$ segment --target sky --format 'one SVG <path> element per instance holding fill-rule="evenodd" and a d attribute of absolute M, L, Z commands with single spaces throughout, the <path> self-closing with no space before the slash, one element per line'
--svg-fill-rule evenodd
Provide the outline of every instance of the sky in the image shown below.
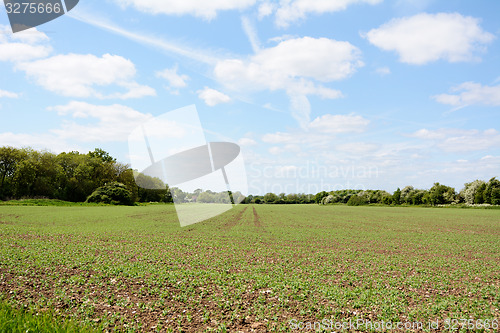
<path fill-rule="evenodd" d="M 29 147 L 55 152 L 72 151 L 87 152 L 97 147 L 104 149 L 123 163 L 131 163 L 128 137 L 140 124 L 171 111 L 195 105 L 207 141 L 228 141 L 240 144 L 247 176 L 249 194 L 282 193 L 313 193 L 350 188 L 394 190 L 409 185 L 426 189 L 438 182 L 461 189 L 466 182 L 500 176 L 500 2 L 493 0 L 276 0 L 83 0 L 67 14 L 35 28 L 12 34 L 5 7 L 0 8 L 0 146 Z"/>

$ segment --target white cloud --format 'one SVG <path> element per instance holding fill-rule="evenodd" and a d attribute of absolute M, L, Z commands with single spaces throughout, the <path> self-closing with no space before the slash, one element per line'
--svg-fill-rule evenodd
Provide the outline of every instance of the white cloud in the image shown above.
<path fill-rule="evenodd" d="M 80 10 L 76 12 L 72 11 L 68 15 L 77 20 L 119 35 L 135 42 L 136 42 L 157 48 L 169 54 L 174 54 L 203 63 L 211 65 L 215 64 L 218 59 L 209 49 L 198 49 L 179 44 L 139 32 L 135 32 L 121 27 L 113 23 L 102 17 L 96 17 L 96 13 L 85 13 L 80 6 Z"/>
<path fill-rule="evenodd" d="M 273 155 L 278 155 L 282 153 L 283 152 L 283 148 L 281 147 L 272 147 L 268 149 L 269 153 L 271 153 Z"/>
<path fill-rule="evenodd" d="M 361 51 L 350 43 L 324 38 L 317 38 L 305 37 L 285 40 L 274 47 L 262 49 L 248 59 L 228 59 L 218 62 L 214 70 L 215 78 L 229 89 L 235 89 L 241 91 L 284 90 L 291 98 L 291 107 L 293 115 L 299 122 L 303 128 L 309 121 L 310 106 L 306 96 L 315 95 L 325 98 L 333 99 L 342 97 L 342 92 L 329 88 L 314 81 L 323 83 L 341 80 L 350 76 L 363 64 L 360 59 Z"/>
<path fill-rule="evenodd" d="M 353 114 L 345 115 L 335 115 L 327 114 L 313 120 L 305 128 L 303 127 L 299 130 L 288 132 L 282 132 L 270 133 L 263 135 L 262 140 L 263 142 L 275 145 L 285 145 L 289 151 L 296 151 L 297 146 L 310 145 L 317 147 L 329 145 L 335 135 L 340 134 L 349 133 L 353 134 L 365 132 L 370 121 L 361 116 L 357 116 Z"/>
<path fill-rule="evenodd" d="M 191 15 L 203 18 L 209 20 L 214 19 L 219 11 L 232 10 L 242 10 L 254 5 L 257 0 L 183 0 L 171 0 L 167 1 L 163 0 L 113 0 L 123 7 L 127 7 L 131 6 L 140 11 L 152 14 L 183 15 Z"/>
<path fill-rule="evenodd" d="M 419 65 L 442 59 L 451 62 L 476 61 L 480 59 L 477 54 L 485 50 L 485 45 L 489 44 L 495 37 L 481 28 L 479 19 L 454 13 L 444 13 L 432 14 L 422 13 L 417 15 L 398 19 L 394 19 L 378 28 L 370 30 L 365 36 L 372 44 L 386 51 L 396 51 L 399 55 L 401 62 Z"/>
<path fill-rule="evenodd" d="M 18 98 L 19 96 L 20 95 L 16 93 L 3 90 L 0 89 L 0 98 Z"/>
<path fill-rule="evenodd" d="M 458 107 L 462 107 L 472 105 L 500 106 L 500 85 L 494 86 L 484 86 L 478 83 L 472 82 L 466 82 L 456 87 L 452 88 L 451 92 L 456 92 L 456 94 L 442 94 L 434 96 L 433 97 L 437 102 Z"/>
<path fill-rule="evenodd" d="M 240 138 L 242 139 L 238 140 L 238 144 L 241 146 L 253 146 L 257 144 L 257 143 L 254 139 L 248 138 Z"/>
<path fill-rule="evenodd" d="M 268 143 L 276 144 L 280 144 L 294 142 L 301 141 L 296 139 L 298 138 L 290 133 L 276 132 L 278 133 L 266 134 L 262 137 L 262 141 Z"/>
<path fill-rule="evenodd" d="M 62 139 L 74 139 L 85 142 L 117 142 L 126 141 L 130 133 L 141 123 L 147 120 L 151 119 L 152 115 L 141 113 L 129 107 L 117 104 L 105 106 L 95 105 L 83 102 L 72 101 L 66 105 L 62 105 L 49 108 L 49 110 L 56 111 L 60 116 L 70 115 L 75 119 L 94 119 L 98 122 L 82 125 L 74 121 L 65 121 L 60 129 L 55 129 L 50 131 Z"/>
<path fill-rule="evenodd" d="M 183 74 L 179 74 L 177 73 L 178 69 L 178 66 L 174 66 L 173 68 L 168 68 L 163 70 L 156 73 L 156 76 L 167 80 L 171 88 L 183 88 L 187 87 L 187 81 L 190 79 L 188 75 Z"/>
<path fill-rule="evenodd" d="M 12 40 L 30 44 L 35 44 L 43 42 L 47 42 L 49 41 L 49 37 L 44 33 L 37 30 L 37 28 L 33 28 L 31 29 L 22 31 L 11 35 Z M 2 29 L 6 26 L 0 26 L 0 30 L 4 30 Z"/>
<path fill-rule="evenodd" d="M 290 103 L 290 108 L 292 112 L 292 116 L 296 119 L 301 127 L 305 129 L 307 126 L 310 120 L 311 107 L 310 103 L 308 99 L 305 95 L 298 93 L 297 94 L 293 93 L 289 93 Z"/>
<path fill-rule="evenodd" d="M 382 0 L 337 0 L 333 1 L 323 0 L 280 0 L 280 6 L 276 13 L 276 24 L 281 27 L 288 27 L 291 23 L 304 18 L 308 13 L 320 14 L 345 10 L 349 5 L 359 3 L 366 3 L 374 5 L 384 1 Z"/>
<path fill-rule="evenodd" d="M 380 75 L 383 76 L 390 74 L 391 74 L 391 71 L 389 67 L 380 67 L 376 69 L 375 72 Z"/>
<path fill-rule="evenodd" d="M 223 93 L 213 89 L 206 87 L 202 90 L 198 90 L 198 97 L 203 100 L 209 106 L 214 106 L 218 104 L 231 102 L 231 98 Z"/>
<path fill-rule="evenodd" d="M 276 4 L 272 3 L 268 1 L 266 1 L 259 5 L 258 10 L 258 16 L 259 20 L 261 20 L 266 17 L 270 15 L 274 12 L 276 8 Z"/>
<path fill-rule="evenodd" d="M 490 129 L 482 131 L 478 130 L 450 129 L 444 129 L 432 130 L 422 129 L 411 134 L 410 136 L 421 139 L 433 141 L 436 146 L 446 152 L 470 152 L 486 150 L 492 148 L 500 148 L 500 133 L 494 129 Z"/>
<path fill-rule="evenodd" d="M 52 51 L 52 47 L 46 43 L 50 40 L 44 33 L 40 32 L 35 28 L 13 34 L 10 32 L 8 27 L 4 25 L 0 25 L 0 61 L 5 61 L 18 62 L 41 58 L 48 56 Z"/>
<path fill-rule="evenodd" d="M 354 143 L 349 143 L 337 145 L 337 149 L 340 151 L 346 152 L 354 154 L 365 154 L 376 151 L 379 147 L 378 145 L 369 143 L 361 142 L 352 142 Z"/>
<path fill-rule="evenodd" d="M 247 17 L 242 17 L 242 27 L 249 40 L 251 45 L 254 52 L 259 52 L 260 50 L 260 43 L 255 26 L 252 23 Z"/>
<path fill-rule="evenodd" d="M 120 56 L 107 54 L 100 57 L 94 55 L 68 54 L 66 55 L 58 55 L 45 59 L 22 63 L 18 65 L 18 68 L 26 72 L 28 76 L 34 79 L 36 83 L 48 90 L 64 96 L 75 97 L 119 98 L 121 99 L 136 98 L 156 95 L 155 89 L 146 86 L 140 85 L 133 80 L 136 73 L 135 65 L 130 61 Z M 95 90 L 94 86 L 103 86 L 117 85 L 128 90 L 124 93 L 114 93 L 109 95 L 105 95 Z"/>
<path fill-rule="evenodd" d="M 363 64 L 360 60 L 360 50 L 350 43 L 324 38 L 317 38 L 305 37 L 283 41 L 274 47 L 263 49 L 248 60 L 234 59 L 228 59 L 218 62 L 214 70 L 216 78 L 225 85 L 237 89 L 242 89 L 250 88 L 254 90 L 262 90 L 266 89 L 275 90 L 294 90 L 298 87 L 308 87 L 310 94 L 314 93 L 327 98 L 333 95 L 329 89 L 323 87 L 319 88 L 307 79 L 311 79 L 323 82 L 330 82 L 344 79 L 352 75 Z"/>
<path fill-rule="evenodd" d="M 81 151 L 80 147 L 73 145 L 69 144 L 60 138 L 55 135 L 51 134 L 35 134 L 19 133 L 5 132 L 0 134 L 0 146 L 25 147 L 30 147 L 36 149 L 48 149 L 57 153 L 65 151 Z"/>
<path fill-rule="evenodd" d="M 335 115 L 327 114 L 313 120 L 309 125 L 309 129 L 323 133 L 335 134 L 342 133 L 361 133 L 365 131 L 370 122 L 369 120 L 364 118 L 361 116 L 357 116 L 353 114 L 345 115 Z"/>
<path fill-rule="evenodd" d="M 296 144 L 286 144 L 288 145 L 280 146 L 275 146 L 268 148 L 268 152 L 273 155 L 279 155 L 285 153 L 290 153 L 297 154 L 301 152 L 300 145 Z M 282 171 L 286 171 L 286 170 L 282 170 Z M 292 171 L 290 170 L 288 170 L 288 171 Z"/>

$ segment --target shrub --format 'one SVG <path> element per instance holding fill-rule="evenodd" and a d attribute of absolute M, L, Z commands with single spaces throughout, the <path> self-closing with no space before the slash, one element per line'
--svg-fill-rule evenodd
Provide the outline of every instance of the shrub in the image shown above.
<path fill-rule="evenodd" d="M 347 205 L 352 206 L 357 206 L 364 205 L 368 204 L 368 203 L 364 197 L 358 195 L 354 195 L 350 197 L 347 203 Z"/>
<path fill-rule="evenodd" d="M 97 189 L 87 198 L 86 202 L 93 203 L 101 203 L 119 205 L 133 205 L 134 203 L 131 192 L 124 184 L 116 182 L 112 182 L 105 185 Z"/>
<path fill-rule="evenodd" d="M 491 204 L 496 205 L 500 205 L 500 188 L 494 188 L 491 193 Z"/>
<path fill-rule="evenodd" d="M 481 180 L 475 180 L 474 182 L 468 183 L 465 184 L 464 192 L 463 197 L 464 195 L 464 199 L 467 204 L 474 204 L 476 200 L 477 201 L 481 201 L 482 200 L 479 198 L 479 194 L 477 197 L 476 194 L 481 191 L 481 195 L 484 190 L 485 189 L 481 186 L 485 184 L 485 182 Z M 482 188 L 482 192 L 480 189 Z"/>

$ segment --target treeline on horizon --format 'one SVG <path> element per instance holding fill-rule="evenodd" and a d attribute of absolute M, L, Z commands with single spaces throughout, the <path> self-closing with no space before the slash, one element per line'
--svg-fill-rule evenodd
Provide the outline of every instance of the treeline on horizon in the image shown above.
<path fill-rule="evenodd" d="M 141 184 L 145 184 L 147 188 L 138 187 L 134 176 L 134 172 L 128 165 L 120 163 L 108 153 L 98 148 L 86 154 L 74 152 L 56 154 L 45 151 L 39 151 L 27 148 L 0 147 L 0 200 L 4 200 L 28 198 L 45 198 L 56 199 L 73 202 L 84 202 L 88 199 L 95 199 L 94 192 L 108 184 L 119 184 L 119 186 L 108 186 L 112 194 L 118 192 L 119 199 L 116 203 L 131 204 L 138 202 L 172 202 L 169 189 L 161 180 L 139 174 Z M 104 200 L 93 200 L 107 203 L 113 203 L 110 197 L 108 202 Z"/>
<path fill-rule="evenodd" d="M 198 189 L 192 193 L 186 193 L 177 188 L 170 188 L 159 179 L 139 174 L 127 165 L 119 162 L 108 153 L 98 148 L 86 154 L 74 152 L 56 154 L 46 151 L 39 151 L 29 148 L 0 147 L 0 200 L 30 198 L 45 198 L 76 202 L 99 202 L 131 205 L 137 202 L 184 202 L 215 203 L 231 203 L 226 191 L 218 193 L 207 190 Z M 392 193 L 381 190 L 349 190 L 325 191 L 315 194 L 304 194 L 268 193 L 264 195 L 253 195 L 243 196 L 240 192 L 230 193 L 231 199 L 235 202 L 246 204 L 334 204 L 361 205 L 375 204 L 394 205 L 435 205 L 464 204 L 468 205 L 481 204 L 500 205 L 500 181 L 493 177 L 489 181 L 477 180 L 466 184 L 460 192 L 451 187 L 437 183 L 431 188 L 427 190 L 407 186 Z"/>

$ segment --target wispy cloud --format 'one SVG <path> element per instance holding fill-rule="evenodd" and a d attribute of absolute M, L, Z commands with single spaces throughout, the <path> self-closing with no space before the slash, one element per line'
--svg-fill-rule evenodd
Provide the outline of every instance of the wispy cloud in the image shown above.
<path fill-rule="evenodd" d="M 150 34 L 130 31 L 119 26 L 102 17 L 97 17 L 94 13 L 90 14 L 82 10 L 72 11 L 68 14 L 68 16 L 79 21 L 86 23 L 122 36 L 130 40 L 155 47 L 168 53 L 172 53 L 202 63 L 211 65 L 215 65 L 220 59 L 210 54 L 209 50 L 199 50 L 186 46 L 176 44 L 158 37 L 151 36 Z"/>
<path fill-rule="evenodd" d="M 457 108 L 462 108 L 471 105 L 496 106 L 500 106 L 500 85 L 494 86 L 484 86 L 478 83 L 472 82 L 465 82 L 456 87 L 452 88 L 451 91 L 457 94 L 442 94 L 431 97 L 440 103 L 453 106 Z"/>
<path fill-rule="evenodd" d="M 260 51 L 260 43 L 256 29 L 248 17 L 243 16 L 241 20 L 242 22 L 242 27 L 249 40 L 253 50 L 256 53 Z"/>

